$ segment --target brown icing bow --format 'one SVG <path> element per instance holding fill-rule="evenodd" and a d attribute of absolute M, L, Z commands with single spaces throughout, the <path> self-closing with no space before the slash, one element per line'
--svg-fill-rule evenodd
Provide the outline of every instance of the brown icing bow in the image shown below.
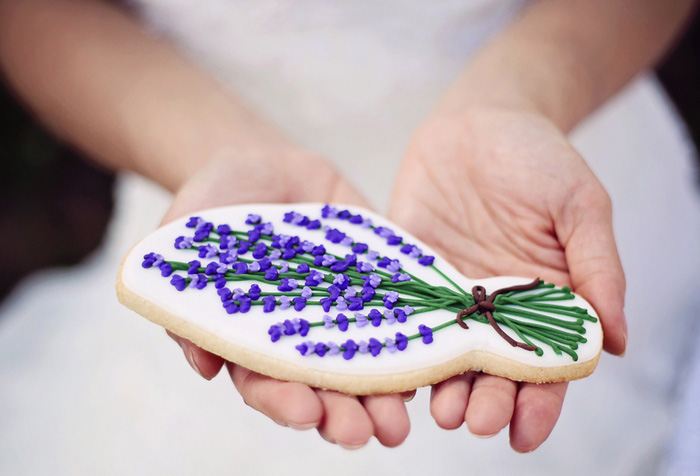
<path fill-rule="evenodd" d="M 475 302 L 472 306 L 462 310 L 457 314 L 457 322 L 463 329 L 469 329 L 463 318 L 472 314 L 478 312 L 486 316 L 490 324 L 498 334 L 512 346 L 521 348 L 532 351 L 536 350 L 535 346 L 515 341 L 499 327 L 492 314 L 495 309 L 494 300 L 499 294 L 503 294 L 515 291 L 525 291 L 534 289 L 540 284 L 541 280 L 537 277 L 533 282 L 522 285 L 517 285 L 499 289 L 494 291 L 487 297 L 485 287 L 477 285 L 472 288 L 472 292 Z"/>

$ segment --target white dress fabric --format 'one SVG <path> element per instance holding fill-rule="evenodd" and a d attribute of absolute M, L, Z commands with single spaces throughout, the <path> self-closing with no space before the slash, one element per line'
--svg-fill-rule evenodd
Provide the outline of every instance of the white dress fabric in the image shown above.
<path fill-rule="evenodd" d="M 519 456 L 508 447 L 507 430 L 489 440 L 476 439 L 465 430 L 441 431 L 429 416 L 426 388 L 409 405 L 412 427 L 408 440 L 397 449 L 386 449 L 374 441 L 360 451 L 349 452 L 324 442 L 314 431 L 298 432 L 280 427 L 244 405 L 224 372 L 209 384 L 193 373 L 178 349 L 160 329 L 118 305 L 113 289 L 119 260 L 134 242 L 154 228 L 168 205 L 169 195 L 136 177 L 123 176 L 119 183 L 117 208 L 104 246 L 81 267 L 41 272 L 22 284 L 0 310 L 0 472 L 4 474 L 416 474 L 560 474 L 641 475 L 658 473 L 670 433 L 681 366 L 694 341 L 690 298 L 700 273 L 700 215 L 690 143 L 655 79 L 647 75 L 634 82 L 576 130 L 571 139 L 603 182 L 613 199 L 616 235 L 628 281 L 629 349 L 624 359 L 604 355 L 594 376 L 571 384 L 560 421 L 549 440 L 535 453 Z M 214 74 L 302 144 L 331 158 L 380 210 L 385 209 L 391 181 L 411 133 L 475 50 L 517 14 L 520 1 L 328 1 L 138 0 L 143 19 L 167 35 L 195 61 Z"/>

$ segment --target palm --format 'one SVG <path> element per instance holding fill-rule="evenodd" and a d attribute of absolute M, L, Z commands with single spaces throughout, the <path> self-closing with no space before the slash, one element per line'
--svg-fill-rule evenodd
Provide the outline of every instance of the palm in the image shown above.
<path fill-rule="evenodd" d="M 299 383 L 277 381 L 227 361 L 227 367 L 235 385 L 247 403 L 280 424 L 298 429 L 317 428 L 324 438 L 348 448 L 363 446 L 373 434 L 384 445 L 394 446 L 402 442 L 408 434 L 409 424 L 404 402 L 400 395 L 355 398 L 335 392 L 313 389 Z M 364 201 L 325 161 L 307 154 L 295 154 L 282 157 L 265 157 L 226 159 L 208 165 L 192 178 L 181 188 L 164 220 L 168 221 L 205 208 L 248 202 L 290 202 L 313 201 L 336 202 L 364 205 Z M 206 378 L 214 378 L 224 363 L 223 359 L 196 347 L 192 343 L 171 334 L 183 349 L 191 365 Z"/>
<path fill-rule="evenodd" d="M 555 127 L 540 117 L 518 112 L 480 111 L 474 114 L 434 121 L 419 130 L 410 146 L 397 180 L 391 207 L 391 218 L 435 248 L 470 278 L 498 275 L 538 276 L 561 285 L 572 285 L 595 305 L 609 330 L 614 329 L 606 342 L 608 350 L 618 351 L 620 335 L 616 303 L 605 302 L 600 290 L 606 288 L 607 296 L 621 291 L 621 273 L 610 228 L 607 196 L 584 162 Z M 430 409 L 440 426 L 453 428 L 466 421 L 472 431 L 482 435 L 494 434 L 511 422 L 511 444 L 518 450 L 533 450 L 547 437 L 558 417 L 567 384 L 536 386 L 516 383 L 492 376 L 469 374 L 454 378 L 436 387 Z M 599 271 L 604 265 L 613 270 L 602 276 Z"/>

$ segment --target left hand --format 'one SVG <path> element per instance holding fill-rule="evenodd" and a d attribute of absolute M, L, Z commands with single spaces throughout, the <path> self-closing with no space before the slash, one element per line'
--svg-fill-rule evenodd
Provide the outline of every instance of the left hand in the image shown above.
<path fill-rule="evenodd" d="M 623 309 L 625 281 L 612 232 L 610 201 L 604 189 L 582 159 L 553 124 L 538 114 L 522 110 L 483 107 L 465 112 L 432 118 L 414 135 L 397 178 L 390 208 L 390 218 L 438 251 L 469 278 L 478 278 L 496 275 L 516 275 L 531 278 L 538 277 L 562 286 L 569 285 L 592 304 L 600 317 L 605 336 L 604 348 L 614 354 L 623 354 L 626 343 L 626 327 Z M 441 428 L 458 428 L 465 421 L 471 432 L 481 436 L 492 436 L 509 424 L 511 446 L 520 453 L 534 450 L 548 437 L 558 419 L 568 383 L 542 384 L 517 383 L 500 377 L 470 372 L 435 385 L 431 399 L 431 413 Z"/>

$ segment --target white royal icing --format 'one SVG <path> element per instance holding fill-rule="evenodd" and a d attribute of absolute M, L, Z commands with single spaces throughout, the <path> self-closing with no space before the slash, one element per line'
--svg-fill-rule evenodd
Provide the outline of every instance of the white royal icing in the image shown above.
<path fill-rule="evenodd" d="M 168 278 L 162 277 L 158 269 L 146 269 L 142 267 L 143 256 L 150 252 L 162 254 L 166 260 L 187 262 L 197 258 L 204 264 L 217 259 L 199 259 L 196 251 L 174 249 L 174 239 L 179 236 L 192 236 L 194 230 L 185 226 L 189 218 L 182 218 L 166 225 L 146 237 L 133 248 L 125 259 L 121 281 L 131 292 L 203 330 L 242 348 L 283 360 L 305 368 L 346 375 L 385 375 L 430 368 L 473 350 L 485 351 L 532 366 L 543 367 L 565 366 L 596 359 L 602 346 L 602 330 L 599 322 L 584 321 L 586 344 L 579 344 L 577 362 L 564 352 L 560 357 L 548 346 L 535 341 L 545 353 L 538 357 L 534 352 L 511 346 L 488 325 L 467 319 L 469 330 L 454 325 L 435 332 L 433 344 L 423 344 L 420 339 L 411 340 L 403 352 L 390 353 L 384 348 L 378 356 L 357 353 L 351 360 L 344 360 L 341 355 L 302 356 L 295 346 L 307 341 L 320 342 L 332 341 L 340 345 L 348 339 L 368 341 L 372 337 L 384 342 L 385 337 L 394 338 L 397 331 L 409 336 L 418 332 L 419 323 L 432 327 L 455 318 L 455 314 L 447 310 L 438 310 L 410 316 L 406 322 L 389 325 L 384 320 L 379 327 L 369 325 L 359 328 L 351 322 L 346 333 L 334 328 L 314 327 L 305 338 L 299 335 L 285 336 L 273 344 L 268 333 L 270 326 L 286 319 L 302 318 L 311 322 L 322 321 L 325 313 L 320 306 L 308 306 L 299 312 L 291 308 L 264 314 L 261 306 L 253 306 L 248 313 L 227 314 L 212 282 L 201 290 L 187 288 L 181 292 L 175 289 Z M 273 222 L 276 233 L 296 236 L 325 246 L 328 252 L 342 257 L 351 252 L 349 247 L 327 241 L 324 232 L 281 222 L 285 212 L 294 211 L 315 219 L 320 219 L 322 204 L 247 204 L 199 211 L 196 215 L 216 225 L 228 224 L 232 229 L 246 231 L 252 228 L 244 223 L 249 213 L 259 214 L 264 222 Z M 533 278 L 501 277 L 473 280 L 466 278 L 428 246 L 404 230 L 382 217 L 362 208 L 341 206 L 372 220 L 373 225 L 389 227 L 407 243 L 414 244 L 423 250 L 423 255 L 435 255 L 435 266 L 467 292 L 476 284 L 484 286 L 488 294 L 499 288 L 531 282 Z M 431 284 L 452 287 L 439 273 L 398 251 L 401 246 L 390 246 L 370 229 L 338 219 L 321 219 L 323 224 L 344 231 L 357 242 L 366 243 L 381 256 L 399 259 L 404 269 Z M 578 295 L 573 300 L 557 302 L 569 306 L 577 306 L 587 309 L 590 315 L 597 316 L 591 305 Z M 241 288 L 246 291 L 254 281 L 228 282 L 228 289 Z M 353 318 L 354 311 L 341 311 L 331 308 L 329 315 L 334 317 L 340 312 Z M 259 283 L 263 291 L 276 291 L 275 286 Z M 511 329 L 502 327 L 511 337 L 520 341 Z M 366 315 L 370 309 L 366 307 L 361 313 Z"/>

